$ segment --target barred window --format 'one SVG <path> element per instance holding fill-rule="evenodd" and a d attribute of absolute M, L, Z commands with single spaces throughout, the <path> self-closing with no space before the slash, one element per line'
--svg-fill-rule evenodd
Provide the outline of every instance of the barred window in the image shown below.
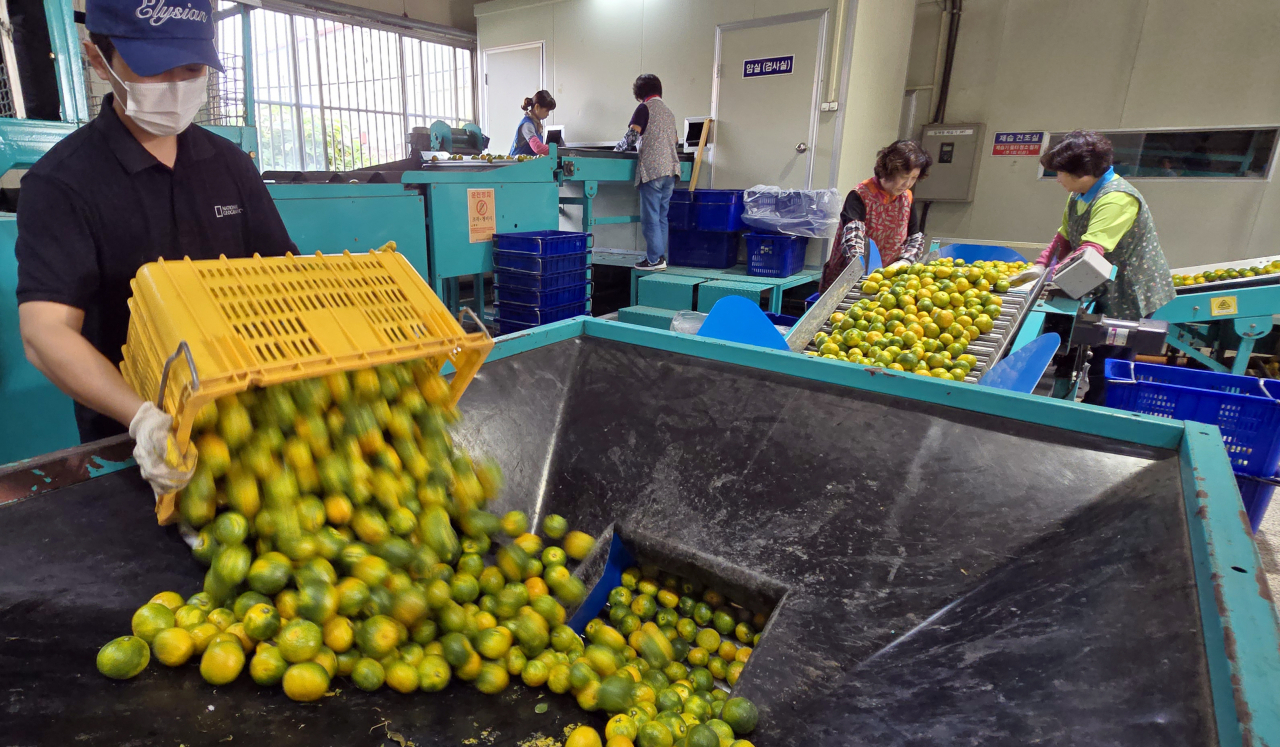
<path fill-rule="evenodd" d="M 1274 160 L 1276 142 L 1280 127 L 1226 128 L 1185 130 L 1115 131 L 1101 132 L 1112 141 L 1114 152 L 1114 168 L 1116 173 L 1127 178 L 1225 178 L 1268 179 Z M 1062 141 L 1065 133 L 1051 133 L 1048 145 L 1050 149 Z M 1055 178 L 1056 172 L 1043 169 L 1042 178 Z"/>

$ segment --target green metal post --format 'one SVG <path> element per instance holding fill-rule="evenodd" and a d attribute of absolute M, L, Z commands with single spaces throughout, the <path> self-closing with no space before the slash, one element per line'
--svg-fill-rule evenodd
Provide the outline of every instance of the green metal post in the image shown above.
<path fill-rule="evenodd" d="M 44 0 L 44 7 L 58 82 L 61 104 L 62 121 L 80 123 L 87 122 L 92 116 L 89 109 L 81 59 L 79 36 L 75 25 L 73 6 L 69 0 Z"/>
<path fill-rule="evenodd" d="M 588 248 L 593 248 L 593 228 L 595 224 L 593 210 L 593 201 L 598 192 L 598 182 L 594 181 L 588 181 L 583 183 L 582 221 L 583 228 L 583 232 L 589 234 L 588 243 Z"/>
<path fill-rule="evenodd" d="M 1240 500 L 1229 459 L 1222 447 L 1221 433 L 1216 426 L 1186 421 L 1184 439 L 1179 448 L 1183 486 L 1202 624 L 1220 745 L 1245 747 L 1280 744 L 1280 709 L 1276 708 L 1274 684 L 1280 676 L 1274 653 L 1280 645 L 1276 615 L 1262 565 L 1251 537 L 1249 522 Z"/>
<path fill-rule="evenodd" d="M 1271 315 L 1254 317 L 1244 317 L 1235 319 L 1233 323 L 1234 330 L 1240 339 L 1236 352 L 1232 373 L 1238 375 L 1243 375 L 1248 365 L 1256 340 L 1269 334 L 1273 326 L 1273 319 Z"/>
<path fill-rule="evenodd" d="M 254 71 L 252 37 L 250 18 L 251 7 L 241 4 L 240 9 L 242 20 L 242 50 L 244 61 L 244 85 L 245 127 L 256 128 L 256 119 L 254 93 Z"/>

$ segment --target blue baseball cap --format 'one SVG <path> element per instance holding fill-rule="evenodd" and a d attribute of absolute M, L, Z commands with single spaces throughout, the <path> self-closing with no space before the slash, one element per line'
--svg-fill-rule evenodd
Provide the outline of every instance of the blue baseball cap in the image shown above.
<path fill-rule="evenodd" d="M 215 32 L 211 0 L 87 0 L 85 26 L 91 32 L 107 35 L 130 69 L 140 76 L 153 76 L 184 65 L 203 64 L 220 71 L 224 71 L 214 44 Z"/>

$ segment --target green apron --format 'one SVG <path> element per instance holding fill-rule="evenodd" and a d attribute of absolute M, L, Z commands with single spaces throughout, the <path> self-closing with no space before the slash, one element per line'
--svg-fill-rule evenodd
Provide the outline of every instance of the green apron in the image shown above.
<path fill-rule="evenodd" d="M 1139 202 L 1139 212 L 1131 228 L 1105 257 L 1116 269 L 1116 279 L 1107 282 L 1104 293 L 1098 303 L 1100 312 L 1110 317 L 1135 321 L 1150 315 L 1175 297 L 1169 266 L 1160 246 L 1150 211 L 1141 194 L 1126 180 L 1117 176 L 1106 182 L 1081 215 L 1075 211 L 1079 195 L 1070 196 L 1068 207 L 1068 238 L 1073 250 L 1078 249 L 1089 226 L 1093 206 L 1101 196 L 1117 190 L 1133 196 Z"/>

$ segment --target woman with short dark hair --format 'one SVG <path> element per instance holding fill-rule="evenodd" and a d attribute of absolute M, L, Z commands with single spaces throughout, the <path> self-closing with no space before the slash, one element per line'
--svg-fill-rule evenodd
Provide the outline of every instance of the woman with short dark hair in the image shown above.
<path fill-rule="evenodd" d="M 518 127 L 509 155 L 514 156 L 524 156 L 547 155 L 550 151 L 544 140 L 543 122 L 556 107 L 556 101 L 548 91 L 540 90 L 532 97 L 525 98 L 521 106 L 525 114 Z"/>
<path fill-rule="evenodd" d="M 1136 321 L 1149 316 L 1175 297 L 1169 267 L 1161 249 L 1152 216 L 1140 192 L 1113 170 L 1113 145 L 1102 133 L 1078 130 L 1068 134 L 1040 158 L 1043 168 L 1057 172 L 1056 181 L 1070 192 L 1059 231 L 1031 268 L 1014 278 L 1012 285 L 1021 285 L 1038 279 L 1051 265 L 1063 263 L 1078 253 L 1095 250 L 1116 268 L 1115 279 L 1107 282 L 1094 310 L 1109 317 Z M 1095 347 L 1089 375 L 1090 387 L 1084 401 L 1096 404 L 1105 403 L 1105 358 L 1133 358 L 1133 350 L 1116 346 Z"/>
<path fill-rule="evenodd" d="M 875 242 L 884 265 L 915 262 L 924 254 L 923 237 L 913 205 L 911 189 L 918 179 L 926 177 L 933 158 L 917 143 L 907 140 L 898 140 L 878 152 L 874 168 L 874 176 L 857 185 L 847 196 L 841 214 L 841 222 L 834 248 L 823 269 L 820 290 L 825 291 L 856 257 L 867 258 L 866 241 L 868 237 Z"/>
<path fill-rule="evenodd" d="M 1061 226 L 1051 242 L 1031 268 L 1014 279 L 1014 286 L 1038 279 L 1054 261 L 1061 264 L 1069 257 L 1084 250 L 1096 251 L 1116 267 L 1116 278 L 1108 283 L 1098 305 L 1100 311 L 1110 317 L 1133 320 L 1149 316 L 1175 296 L 1168 264 L 1160 246 L 1151 213 L 1140 192 L 1113 170 L 1113 145 L 1103 134 L 1079 130 L 1070 133 L 1041 157 L 1042 167 L 1057 172 L 1056 180 L 1069 194 Z"/>
<path fill-rule="evenodd" d="M 646 256 L 634 265 L 636 269 L 657 271 L 667 269 L 668 211 L 672 193 L 681 171 L 677 151 L 678 133 L 674 115 L 662 99 L 662 83 L 655 74 L 642 74 L 633 82 L 633 95 L 638 102 L 623 139 L 615 146 L 615 151 L 623 152 L 633 148 L 637 148 L 636 186 L 640 199 L 641 231 L 646 243 Z"/>

